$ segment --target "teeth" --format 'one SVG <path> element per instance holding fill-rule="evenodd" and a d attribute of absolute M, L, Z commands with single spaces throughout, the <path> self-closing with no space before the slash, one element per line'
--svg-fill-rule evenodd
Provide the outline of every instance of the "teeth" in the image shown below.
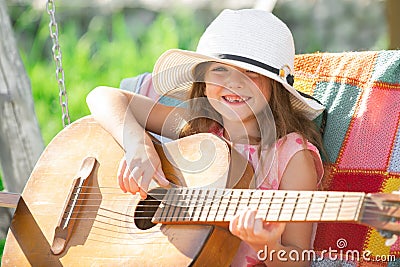
<path fill-rule="evenodd" d="M 224 96 L 223 98 L 227 101 L 231 103 L 238 103 L 247 101 L 250 98 L 248 97 L 231 96 Z"/>

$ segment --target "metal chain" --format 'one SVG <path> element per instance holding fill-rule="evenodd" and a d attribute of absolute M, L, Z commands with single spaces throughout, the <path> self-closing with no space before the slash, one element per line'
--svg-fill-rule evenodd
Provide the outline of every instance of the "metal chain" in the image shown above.
<path fill-rule="evenodd" d="M 59 92 L 59 101 L 62 111 L 62 119 L 63 127 L 67 126 L 70 122 L 69 112 L 68 107 L 68 99 L 65 84 L 65 78 L 64 71 L 62 65 L 62 54 L 60 46 L 58 36 L 59 38 L 58 25 L 55 18 L 55 4 L 53 0 L 48 0 L 46 5 L 47 11 L 50 17 L 49 29 L 51 38 L 53 43 L 52 50 L 53 58 L 55 62 L 56 68 L 56 79 L 58 84 Z"/>

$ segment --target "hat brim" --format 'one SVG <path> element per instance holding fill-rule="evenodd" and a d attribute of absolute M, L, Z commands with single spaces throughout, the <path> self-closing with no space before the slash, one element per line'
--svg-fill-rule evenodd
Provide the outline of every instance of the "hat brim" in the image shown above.
<path fill-rule="evenodd" d="M 272 72 L 245 62 L 227 59 L 221 59 L 217 57 L 206 55 L 191 51 L 176 49 L 170 49 L 161 55 L 154 66 L 152 81 L 156 92 L 161 95 L 167 95 L 182 100 L 187 100 L 190 89 L 194 80 L 193 73 L 194 68 L 199 64 L 205 62 L 218 62 L 228 64 L 258 73 L 281 83 L 291 94 L 291 102 L 296 110 L 301 110 L 310 120 L 314 119 L 322 113 L 324 109 L 324 107 L 314 100 L 303 97 L 290 85 L 280 76 Z"/>

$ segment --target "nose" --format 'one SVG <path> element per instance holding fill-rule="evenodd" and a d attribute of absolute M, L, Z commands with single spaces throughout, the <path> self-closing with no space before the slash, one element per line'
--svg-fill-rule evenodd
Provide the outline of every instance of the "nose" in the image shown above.
<path fill-rule="evenodd" d="M 247 76 L 240 71 L 235 69 L 230 71 L 230 75 L 227 78 L 226 83 L 226 87 L 232 89 L 240 89 L 244 87 L 245 80 Z"/>

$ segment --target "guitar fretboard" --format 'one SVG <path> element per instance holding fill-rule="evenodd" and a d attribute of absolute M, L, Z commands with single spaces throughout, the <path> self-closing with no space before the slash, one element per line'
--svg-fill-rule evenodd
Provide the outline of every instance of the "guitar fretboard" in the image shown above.
<path fill-rule="evenodd" d="M 287 222 L 302 221 L 358 221 L 365 194 L 361 192 L 303 191 L 267 190 L 220 189 L 180 188 L 169 189 L 156 212 L 153 218 L 153 222 L 157 223 L 210 222 L 228 222 L 232 220 L 234 216 L 244 210 L 251 209 L 257 210 L 256 218 L 261 218 L 266 221 L 283 221 Z"/>

